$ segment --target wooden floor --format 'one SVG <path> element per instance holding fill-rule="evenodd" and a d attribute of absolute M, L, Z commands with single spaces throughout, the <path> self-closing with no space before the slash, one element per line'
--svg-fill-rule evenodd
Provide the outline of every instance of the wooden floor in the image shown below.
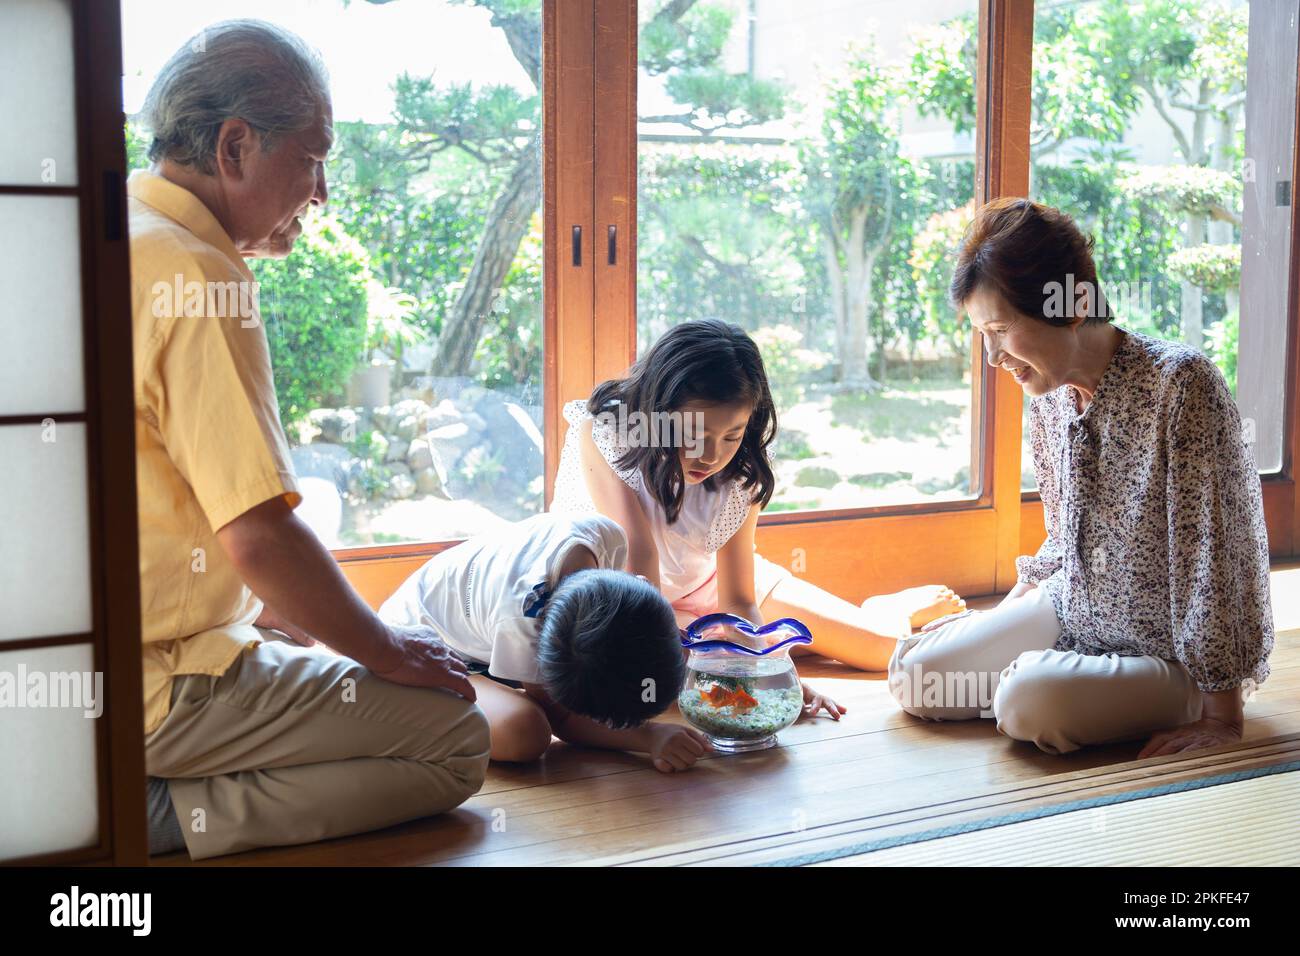
<path fill-rule="evenodd" d="M 155 859 L 155 865 L 490 865 L 759 863 L 963 821 L 1252 767 L 1300 760 L 1300 564 L 1273 570 L 1273 599 L 1278 631 L 1270 678 L 1246 706 L 1246 738 L 1234 747 L 1135 761 L 1141 743 L 1106 746 L 1057 757 L 999 735 L 991 720 L 931 724 L 902 713 L 887 692 L 883 674 L 867 674 L 814 658 L 801 658 L 800 673 L 849 708 L 844 720 L 803 720 L 781 734 L 779 748 L 755 754 L 706 758 L 685 774 L 659 774 L 640 756 L 576 749 L 558 742 L 543 760 L 532 766 L 493 765 L 483 790 L 455 812 L 368 834 L 315 844 L 234 855 L 194 864 L 183 853 Z"/>

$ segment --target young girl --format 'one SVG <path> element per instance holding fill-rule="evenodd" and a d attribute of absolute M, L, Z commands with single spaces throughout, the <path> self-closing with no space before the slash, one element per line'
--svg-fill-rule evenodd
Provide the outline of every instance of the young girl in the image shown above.
<path fill-rule="evenodd" d="M 597 511 L 617 521 L 629 538 L 628 569 L 654 583 L 675 608 L 680 626 L 715 610 L 729 611 L 756 623 L 788 616 L 804 621 L 815 636 L 812 651 L 866 670 L 884 671 L 899 639 L 935 618 L 964 610 L 964 602 L 946 587 L 930 586 L 866 600 L 861 608 L 829 593 L 755 553 L 755 534 L 759 513 L 773 495 L 775 484 L 769 449 L 777 430 L 776 416 L 759 349 L 741 328 L 718 320 L 696 320 L 672 327 L 624 377 L 600 384 L 587 401 L 569 401 L 562 411 L 569 425 L 557 477 L 552 511 Z M 703 426 L 687 429 L 671 443 L 656 440 L 673 433 L 670 412 L 680 421 Z"/>

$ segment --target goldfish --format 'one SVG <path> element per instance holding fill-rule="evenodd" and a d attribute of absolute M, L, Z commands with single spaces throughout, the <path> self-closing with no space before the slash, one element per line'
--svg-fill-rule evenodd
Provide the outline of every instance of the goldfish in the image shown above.
<path fill-rule="evenodd" d="M 741 688 L 730 689 L 718 684 L 713 684 L 707 692 L 700 691 L 701 698 L 711 706 L 717 708 L 731 706 L 740 711 L 745 711 L 758 706 L 757 700 Z"/>

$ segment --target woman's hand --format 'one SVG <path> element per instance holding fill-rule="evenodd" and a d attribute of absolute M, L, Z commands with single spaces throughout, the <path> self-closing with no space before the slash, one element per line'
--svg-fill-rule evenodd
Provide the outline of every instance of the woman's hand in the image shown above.
<path fill-rule="evenodd" d="M 1204 717 L 1195 722 L 1157 733 L 1151 737 L 1138 755 L 1138 759 L 1165 755 L 1217 746 L 1241 741 L 1243 734 L 1243 726 L 1209 717 Z"/>
<path fill-rule="evenodd" d="M 1011 590 L 1010 590 L 1001 603 L 1007 603 L 1030 592 L 1038 586 L 1034 583 L 1018 580 Z"/>
<path fill-rule="evenodd" d="M 819 694 L 805 683 L 801 682 L 804 706 L 803 711 L 803 717 L 814 717 L 823 707 L 831 717 L 838 721 L 843 713 L 847 713 L 847 708 L 838 704 L 827 696 Z"/>

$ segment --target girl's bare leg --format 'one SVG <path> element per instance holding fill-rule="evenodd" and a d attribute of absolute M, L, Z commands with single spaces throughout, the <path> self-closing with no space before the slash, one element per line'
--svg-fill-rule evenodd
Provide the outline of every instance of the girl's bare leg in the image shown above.
<path fill-rule="evenodd" d="M 527 762 L 539 759 L 549 747 L 552 737 L 550 724 L 541 706 L 526 696 L 523 692 L 504 685 L 484 675 L 475 675 L 469 678 L 477 693 L 477 703 L 488 719 L 491 739 L 490 758 L 495 761 Z"/>
<path fill-rule="evenodd" d="M 899 639 L 911 632 L 905 615 L 861 608 L 797 577 L 783 578 L 759 608 L 765 622 L 792 616 L 807 625 L 814 638 L 811 651 L 864 670 L 885 671 Z"/>
<path fill-rule="evenodd" d="M 891 594 L 877 595 L 866 599 L 861 606 L 865 609 L 882 614 L 907 614 L 912 628 L 919 628 L 939 618 L 966 610 L 965 601 L 949 588 L 941 585 L 925 585 L 906 589 Z"/>

